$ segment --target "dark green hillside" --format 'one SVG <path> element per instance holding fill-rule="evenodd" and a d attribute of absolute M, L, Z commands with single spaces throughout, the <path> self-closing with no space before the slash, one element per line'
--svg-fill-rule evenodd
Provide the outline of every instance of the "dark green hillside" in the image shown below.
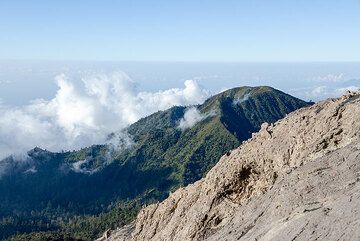
<path fill-rule="evenodd" d="M 30 236 L 39 238 L 51 235 L 65 238 L 69 237 L 90 240 L 107 228 L 123 225 L 133 219 L 141 205 L 161 200 L 167 197 L 169 192 L 200 179 L 213 166 L 223 154 L 236 147 L 258 130 L 263 122 L 274 122 L 292 111 L 309 104 L 270 87 L 243 87 L 229 90 L 210 98 L 203 104 L 195 107 L 206 117 L 191 127 L 183 130 L 179 128 L 179 123 L 188 107 L 176 107 L 155 113 L 131 125 L 127 130 L 133 141 L 131 147 L 118 151 L 104 145 L 88 147 L 75 152 L 53 153 L 37 148 L 29 152 L 29 159 L 25 162 L 18 162 L 9 158 L 0 164 L 6 171 L 0 180 L 0 237 L 5 238 L 17 233 L 38 232 Z M 28 235 L 15 236 L 20 239 L 30 239 Z"/>

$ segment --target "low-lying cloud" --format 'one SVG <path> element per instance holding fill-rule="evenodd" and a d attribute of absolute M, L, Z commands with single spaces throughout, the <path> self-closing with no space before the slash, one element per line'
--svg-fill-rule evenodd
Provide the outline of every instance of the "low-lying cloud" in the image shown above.
<path fill-rule="evenodd" d="M 346 91 L 355 91 L 359 89 L 360 89 L 360 86 L 347 86 L 334 88 L 332 87 L 321 85 L 322 86 L 317 86 L 310 89 L 304 91 L 305 95 L 308 100 L 316 100 L 328 98 L 333 98 L 338 97 L 344 94 L 345 94 Z"/>
<path fill-rule="evenodd" d="M 331 74 L 330 74 L 314 77 L 313 80 L 319 82 L 341 82 L 346 80 L 346 75 L 343 73 L 333 73 Z"/>
<path fill-rule="evenodd" d="M 37 172 L 34 161 L 26 154 L 20 153 L 22 154 L 15 154 L 10 157 L 0 161 L 0 179 L 6 174 L 10 172 L 21 172 L 26 174 L 29 173 L 29 174 Z"/>
<path fill-rule="evenodd" d="M 248 100 L 250 100 L 248 99 L 252 96 L 250 95 L 252 94 L 248 93 L 243 96 L 244 97 L 234 99 L 233 101 L 233 105 L 237 105 L 242 103 Z"/>
<path fill-rule="evenodd" d="M 95 172 L 99 169 L 91 169 L 87 167 L 87 164 L 91 161 L 87 159 L 83 159 L 85 160 L 82 160 L 72 163 L 70 169 L 71 167 L 71 170 L 77 173 L 90 174 L 96 173 Z"/>
<path fill-rule="evenodd" d="M 190 128 L 207 118 L 215 115 L 215 112 L 208 112 L 203 114 L 195 107 L 191 107 L 186 110 L 182 119 L 180 119 L 179 126 L 178 126 L 181 130 L 185 130 Z"/>
<path fill-rule="evenodd" d="M 0 119 L 0 159 L 12 154 L 26 151 L 36 146 L 53 151 L 77 149 L 94 144 L 106 143 L 108 135 L 119 131 L 141 118 L 159 110 L 164 110 L 175 105 L 188 105 L 199 104 L 209 97 L 210 93 L 199 86 L 196 81 L 186 80 L 183 88 L 176 88 L 155 92 L 136 92 L 136 84 L 124 72 L 117 72 L 109 75 L 96 75 L 84 77 L 79 85 L 64 75 L 60 75 L 55 78 L 59 89 L 52 100 L 36 99 L 29 104 L 21 107 L 10 107 L 0 103 L 1 114 Z M 128 145 L 131 140 L 118 136 L 122 141 L 121 145 Z"/>

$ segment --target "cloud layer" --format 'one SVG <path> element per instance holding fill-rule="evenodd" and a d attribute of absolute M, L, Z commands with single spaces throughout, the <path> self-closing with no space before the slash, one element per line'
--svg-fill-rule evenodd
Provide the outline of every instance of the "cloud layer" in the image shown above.
<path fill-rule="evenodd" d="M 201 88 L 195 81 L 189 80 L 185 81 L 184 88 L 174 88 L 167 90 L 155 92 L 136 92 L 136 84 L 124 72 L 117 72 L 109 75 L 98 75 L 88 76 L 82 79 L 81 84 L 77 84 L 64 75 L 60 75 L 55 78 L 59 89 L 53 99 L 49 100 L 38 99 L 25 106 L 19 107 L 10 107 L 0 103 L 0 110 L 2 114 L 0 118 L 0 159 L 8 155 L 25 151 L 37 146 L 53 151 L 77 149 L 82 147 L 105 142 L 108 134 L 120 130 L 141 118 L 159 110 L 163 110 L 175 105 L 186 105 L 199 104 L 210 96 L 209 92 Z"/>
<path fill-rule="evenodd" d="M 320 85 L 307 88 L 298 89 L 292 91 L 295 95 L 300 92 L 301 92 L 305 99 L 306 100 L 311 100 L 316 101 L 328 98 L 335 98 L 340 96 L 344 94 L 347 90 L 354 91 L 360 89 L 360 83 L 359 81 L 359 85 L 348 85 L 330 86 Z"/>
<path fill-rule="evenodd" d="M 189 107 L 184 114 L 183 118 L 180 120 L 179 125 L 178 127 L 182 130 L 184 130 L 192 127 L 203 120 L 211 116 L 214 116 L 215 114 L 214 112 L 210 112 L 202 114 L 196 107 Z"/>

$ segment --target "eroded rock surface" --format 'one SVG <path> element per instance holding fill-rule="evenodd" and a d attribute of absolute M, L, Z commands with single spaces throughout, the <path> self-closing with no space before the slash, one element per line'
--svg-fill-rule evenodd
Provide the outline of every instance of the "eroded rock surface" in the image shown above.
<path fill-rule="evenodd" d="M 142 209 L 133 225 L 113 232 L 110 236 L 111 240 L 227 240 L 360 240 L 360 92 L 348 94 L 338 99 L 330 99 L 292 113 L 282 120 L 272 125 L 263 124 L 261 131 L 229 154 L 223 156 L 215 167 L 209 172 L 205 178 L 173 193 L 161 203 L 155 204 Z"/>

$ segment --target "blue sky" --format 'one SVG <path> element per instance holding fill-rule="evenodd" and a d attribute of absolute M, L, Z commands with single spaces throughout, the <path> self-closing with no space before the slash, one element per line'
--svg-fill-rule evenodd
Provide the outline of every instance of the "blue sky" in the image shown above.
<path fill-rule="evenodd" d="M 119 130 L 140 118 L 156 111 L 165 109 L 175 105 L 187 105 L 200 103 L 213 94 L 228 88 L 247 85 L 253 86 L 266 85 L 274 87 L 305 100 L 317 100 L 339 96 L 347 90 L 360 89 L 360 0 L 155 0 L 41 0 L 0 0 L 0 114 L 0 158 L 38 146 L 54 151 L 75 149 L 104 142 L 109 133 Z"/>
<path fill-rule="evenodd" d="M 91 60 L 127 60 L 144 61 L 148 60 L 173 61 L 352 61 L 360 61 L 360 0 L 304 0 L 300 1 L 282 0 L 239 0 L 235 1 L 203 0 L 146 1 L 74 0 L 51 1 L 45 0 L 0 0 L 0 59 Z"/>

